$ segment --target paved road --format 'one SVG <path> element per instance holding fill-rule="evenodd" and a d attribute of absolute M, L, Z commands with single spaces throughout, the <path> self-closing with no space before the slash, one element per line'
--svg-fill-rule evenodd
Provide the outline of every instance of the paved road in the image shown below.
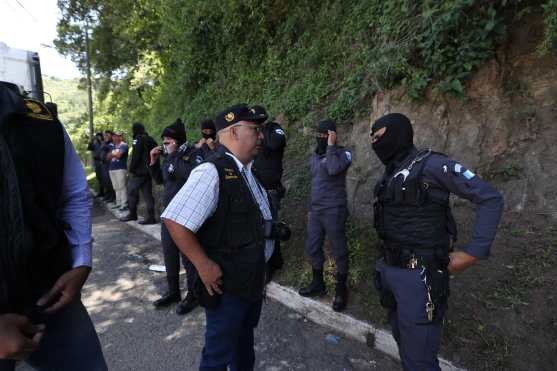
<path fill-rule="evenodd" d="M 84 289 L 83 299 L 97 328 L 110 370 L 197 370 L 203 341 L 204 313 L 200 308 L 184 317 L 174 315 L 174 308 L 163 310 L 154 310 L 151 304 L 165 288 L 164 274 L 152 272 L 147 269 L 149 264 L 158 264 L 162 261 L 159 242 L 147 235 L 117 220 L 97 205 L 94 210 L 94 270 Z M 289 370 L 333 371 L 356 370 L 400 370 L 398 363 L 378 352 L 370 349 L 363 344 L 341 337 L 337 345 L 325 339 L 331 332 L 306 320 L 300 315 L 276 302 L 268 300 L 264 306 L 261 321 L 256 333 L 256 370 L 276 371 Z"/>

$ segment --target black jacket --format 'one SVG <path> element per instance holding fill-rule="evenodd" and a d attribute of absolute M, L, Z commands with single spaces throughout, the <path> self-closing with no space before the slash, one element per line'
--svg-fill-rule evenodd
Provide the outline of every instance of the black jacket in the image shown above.
<path fill-rule="evenodd" d="M 150 152 L 157 144 L 152 137 L 145 133 L 137 136 L 134 139 L 132 145 L 133 150 L 132 151 L 131 158 L 129 166 L 129 170 L 130 174 L 137 176 L 149 176 L 149 171 L 148 167 L 150 162 Z"/>
<path fill-rule="evenodd" d="M 157 184 L 164 184 L 164 190 L 162 204 L 164 209 L 185 183 L 194 167 L 203 161 L 203 158 L 200 150 L 185 144 L 172 153 L 165 157 L 161 164 L 159 160 L 149 168 L 150 175 Z"/>

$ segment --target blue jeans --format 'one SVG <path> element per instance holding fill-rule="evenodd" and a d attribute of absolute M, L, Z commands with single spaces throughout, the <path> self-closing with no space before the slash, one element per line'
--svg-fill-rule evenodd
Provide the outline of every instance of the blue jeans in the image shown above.
<path fill-rule="evenodd" d="M 86 309 L 80 300 L 76 300 L 49 317 L 45 323 L 46 327 L 45 334 L 37 351 L 33 353 L 25 362 L 36 370 L 76 371 L 108 371 L 97 334 Z M 9 360 L 0 360 L 0 371 L 12 371 L 15 367 L 15 361 Z"/>
<path fill-rule="evenodd" d="M 379 262 L 376 267 L 381 276 L 381 285 L 393 294 L 396 301 L 396 308 L 389 310 L 388 315 L 394 337 L 398 345 L 402 365 L 404 370 L 440 371 L 437 355 L 439 350 L 442 333 L 442 321 L 429 322 L 425 310 L 427 291 L 420 275 L 420 269 L 406 269 L 389 266 L 383 262 Z M 445 308 L 440 308 L 439 319 L 443 317 Z"/>
<path fill-rule="evenodd" d="M 260 317 L 262 300 L 252 302 L 224 293 L 218 307 L 211 310 L 206 310 L 206 322 L 205 345 L 202 352 L 200 371 L 225 371 L 229 365 L 231 371 L 250 371 L 254 369 L 255 358 L 254 345 L 254 329 L 257 325 Z"/>

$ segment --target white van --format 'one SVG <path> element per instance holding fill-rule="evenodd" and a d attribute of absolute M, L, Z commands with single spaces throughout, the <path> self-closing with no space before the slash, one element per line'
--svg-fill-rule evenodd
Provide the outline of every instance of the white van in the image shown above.
<path fill-rule="evenodd" d="M 39 56 L 37 52 L 13 48 L 0 41 L 0 81 L 10 82 L 18 86 L 22 94 L 34 99 L 44 102 L 44 95 Z"/>

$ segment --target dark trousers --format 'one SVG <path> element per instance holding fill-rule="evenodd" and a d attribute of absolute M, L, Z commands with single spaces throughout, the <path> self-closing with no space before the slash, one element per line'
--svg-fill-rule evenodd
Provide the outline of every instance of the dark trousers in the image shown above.
<path fill-rule="evenodd" d="M 146 206 L 147 212 L 147 218 L 153 218 L 154 220 L 155 214 L 154 209 L 155 201 L 152 192 L 152 179 L 148 176 L 132 176 L 128 180 L 128 203 L 129 211 L 131 215 L 137 215 L 137 209 L 139 202 L 139 193 L 141 189 Z"/>
<path fill-rule="evenodd" d="M 103 186 L 104 194 L 110 197 L 111 198 L 115 198 L 115 192 L 113 187 L 112 184 L 109 173 L 108 164 L 102 163 L 101 164 L 99 169 L 100 175 L 100 179 Z M 99 176 L 98 174 L 97 177 Z"/>
<path fill-rule="evenodd" d="M 325 258 L 323 250 L 324 239 L 326 235 L 330 242 L 333 256 L 335 260 L 338 274 L 348 274 L 348 252 L 346 238 L 345 228 L 348 212 L 346 208 L 341 207 L 339 208 L 331 208 L 317 211 L 311 210 L 307 228 L 307 236 L 305 248 L 307 254 L 311 259 L 313 269 L 323 269 Z"/>
<path fill-rule="evenodd" d="M 25 362 L 36 370 L 76 371 L 108 371 L 96 331 L 87 312 L 81 301 L 77 300 L 48 318 L 45 323 L 46 331 L 38 350 L 29 357 Z M 15 367 L 15 361 L 7 360 L 0 360 L 0 371 L 13 371 Z"/>
<path fill-rule="evenodd" d="M 186 271 L 187 287 L 189 291 L 193 290 L 194 281 L 197 273 L 194 266 L 189 259 L 180 252 L 169 233 L 164 223 L 161 223 L 161 239 L 166 270 L 167 278 L 169 285 L 168 289 L 169 293 L 180 292 L 179 283 L 180 257 L 181 257 L 182 263 Z"/>
<path fill-rule="evenodd" d="M 404 370 L 440 371 L 437 355 L 439 350 L 442 333 L 442 318 L 444 314 L 445 308 L 439 308 L 443 311 L 436 316 L 436 322 L 429 322 L 425 308 L 427 297 L 427 290 L 420 274 L 420 269 L 407 269 L 389 266 L 382 261 L 375 267 L 380 277 L 380 284 L 383 289 L 393 294 L 396 305 L 388 310 L 388 316 L 392 329 L 393 335 L 399 347 L 399 353 Z"/>
<path fill-rule="evenodd" d="M 99 161 L 95 161 L 94 168 L 97 182 L 98 190 L 98 194 L 103 196 L 107 194 L 107 192 L 104 179 L 103 178 L 102 163 Z"/>
<path fill-rule="evenodd" d="M 228 365 L 230 371 L 250 371 L 254 369 L 255 358 L 254 345 L 254 329 L 258 324 L 261 312 L 262 300 L 252 302 L 224 293 L 217 309 L 206 310 L 206 322 L 205 345 L 202 352 L 200 371 L 226 371 Z"/>

